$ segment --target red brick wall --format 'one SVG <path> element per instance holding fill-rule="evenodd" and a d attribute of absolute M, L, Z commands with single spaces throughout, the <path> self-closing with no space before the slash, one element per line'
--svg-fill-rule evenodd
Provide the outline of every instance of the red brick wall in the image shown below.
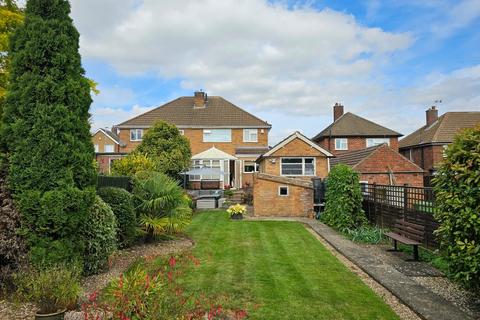
<path fill-rule="evenodd" d="M 308 187 L 293 185 L 285 181 L 281 182 L 259 178 L 259 175 L 255 175 L 254 179 L 253 198 L 253 210 L 255 216 L 286 216 L 307 217 L 313 215 L 313 189 Z M 279 196 L 279 186 L 288 186 L 289 190 L 289 196 Z"/>
<path fill-rule="evenodd" d="M 408 184 L 412 186 L 423 186 L 423 173 L 422 169 L 397 152 L 385 145 L 377 150 L 353 168 L 361 174 L 360 180 L 364 181 L 368 181 L 369 183 L 390 184 L 390 172 L 393 172 L 394 182 L 397 185 Z"/>
<path fill-rule="evenodd" d="M 416 164 L 425 170 L 425 175 L 430 175 L 432 169 L 438 167 L 443 160 L 443 145 L 438 145 L 434 146 L 430 145 L 431 146 L 416 147 L 408 149 L 403 149 L 401 152 L 405 157 L 410 158 L 410 152 L 411 154 L 411 160 Z"/>
<path fill-rule="evenodd" d="M 330 151 L 332 154 L 337 155 L 343 154 L 352 151 L 364 149 L 366 148 L 366 139 L 368 138 L 362 137 L 346 137 L 348 140 L 348 150 L 335 150 L 335 138 L 329 138 L 327 137 L 322 139 L 317 142 L 320 146 Z M 392 137 L 390 140 L 390 147 L 394 150 L 398 150 L 399 146 L 398 145 L 398 138 Z"/>
<path fill-rule="evenodd" d="M 97 154 L 96 156 L 96 160 L 98 165 L 99 172 L 105 174 L 109 174 L 110 172 L 110 161 L 111 159 L 114 160 L 120 159 L 125 156 L 119 155 L 101 155 Z"/>

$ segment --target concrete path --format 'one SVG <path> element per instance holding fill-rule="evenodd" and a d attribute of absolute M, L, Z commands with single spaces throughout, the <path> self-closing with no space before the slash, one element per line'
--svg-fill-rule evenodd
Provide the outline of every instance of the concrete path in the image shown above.
<path fill-rule="evenodd" d="M 308 225 L 320 236 L 339 252 L 355 264 L 375 280 L 387 289 L 422 318 L 429 320 L 468 320 L 472 318 L 456 306 L 442 297 L 434 293 L 409 277 L 370 253 L 366 249 L 343 237 L 331 228 L 316 220 L 301 218 L 262 218 L 258 220 L 280 220 L 297 221 Z"/>

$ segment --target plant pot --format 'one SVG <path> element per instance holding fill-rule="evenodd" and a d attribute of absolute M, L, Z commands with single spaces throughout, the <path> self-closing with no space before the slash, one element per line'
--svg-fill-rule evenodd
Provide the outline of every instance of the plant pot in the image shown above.
<path fill-rule="evenodd" d="M 53 313 L 48 314 L 44 314 L 36 313 L 35 316 L 35 320 L 64 320 L 64 316 L 66 312 L 66 309 Z"/>
<path fill-rule="evenodd" d="M 243 215 L 241 214 L 233 214 L 232 216 L 231 214 L 231 219 L 234 220 L 243 220 Z"/>

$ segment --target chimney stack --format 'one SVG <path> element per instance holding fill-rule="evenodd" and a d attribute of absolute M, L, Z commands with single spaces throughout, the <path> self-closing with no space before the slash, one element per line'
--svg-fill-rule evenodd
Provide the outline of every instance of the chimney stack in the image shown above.
<path fill-rule="evenodd" d="M 438 111 L 435 106 L 433 106 L 427 110 L 426 111 L 426 125 L 429 126 L 433 124 L 438 118 Z"/>
<path fill-rule="evenodd" d="M 207 101 L 207 94 L 204 92 L 200 90 L 201 91 L 195 91 L 194 96 L 194 108 L 202 108 L 206 107 Z"/>
<path fill-rule="evenodd" d="M 344 114 L 344 106 L 339 103 L 335 103 L 334 108 L 334 122 Z"/>

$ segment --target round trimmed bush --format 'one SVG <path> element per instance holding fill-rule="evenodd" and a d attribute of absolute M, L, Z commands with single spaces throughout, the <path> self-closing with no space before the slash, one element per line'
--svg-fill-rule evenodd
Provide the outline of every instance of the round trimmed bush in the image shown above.
<path fill-rule="evenodd" d="M 454 278 L 465 286 L 480 289 L 480 125 L 476 129 L 466 129 L 456 137 L 453 144 L 446 149 L 446 157 L 433 180 L 437 202 L 437 208 L 434 212 L 434 217 L 441 224 L 436 233 L 442 250 L 446 256 L 451 274 Z"/>
<path fill-rule="evenodd" d="M 110 206 L 106 203 L 98 196 L 96 196 L 93 206 L 87 216 L 86 222 L 83 229 L 83 236 L 85 245 L 84 258 L 84 273 L 88 275 L 97 273 L 103 270 L 107 267 L 109 258 L 116 249 L 117 225 L 115 216 Z"/>
<path fill-rule="evenodd" d="M 321 215 L 321 220 L 328 225 L 342 232 L 348 232 L 348 230 L 355 229 L 367 222 L 365 214 L 362 208 L 362 197 L 358 173 L 348 166 L 340 164 L 333 167 L 328 176 L 326 183 L 326 205 L 325 212 Z"/>
<path fill-rule="evenodd" d="M 123 189 L 114 187 L 107 187 L 101 188 L 97 191 L 98 194 L 111 208 L 116 217 L 118 228 L 117 239 L 118 237 L 118 243 L 120 247 L 128 247 L 135 241 L 136 235 L 136 216 L 133 203 L 133 196 L 127 191 Z"/>

